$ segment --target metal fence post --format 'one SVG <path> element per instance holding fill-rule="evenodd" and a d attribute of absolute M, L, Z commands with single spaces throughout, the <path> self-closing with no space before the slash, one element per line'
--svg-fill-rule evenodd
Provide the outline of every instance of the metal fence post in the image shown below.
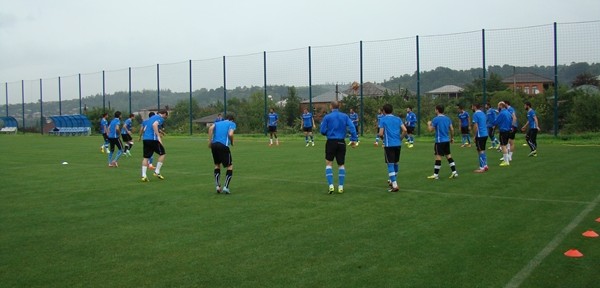
<path fill-rule="evenodd" d="M 554 22 L 554 75 L 554 136 L 557 137 L 558 135 L 558 83 L 558 70 L 557 65 L 558 67 L 557 50 L 557 24 L 558 23 Z"/>
<path fill-rule="evenodd" d="M 160 111 L 160 73 L 159 64 L 156 65 L 157 81 L 157 113 L 159 109 Z"/>
<path fill-rule="evenodd" d="M 78 76 L 78 86 L 79 104 L 79 114 L 83 114 L 82 111 L 82 97 L 81 80 L 81 73 L 79 73 Z"/>
<path fill-rule="evenodd" d="M 421 103 L 420 82 L 420 63 L 419 42 L 419 37 L 417 34 L 416 39 L 416 66 L 417 72 L 416 70 L 417 76 L 417 90 L 416 88 L 417 94 L 417 113 L 418 117 L 417 126 L 417 135 L 420 136 L 421 134 L 421 115 L 422 117 L 421 110 Z"/>
<path fill-rule="evenodd" d="M 189 60 L 189 106 L 189 132 L 191 136 L 193 134 L 192 123 L 193 118 L 192 101 L 193 86 L 192 85 L 192 60 Z"/>
<path fill-rule="evenodd" d="M 360 43 L 360 47 L 359 52 L 360 50 L 360 55 L 359 59 L 360 63 L 359 68 L 360 66 L 360 74 L 359 72 L 360 77 L 359 82 L 360 80 L 360 98 L 361 105 L 360 118 L 362 123 L 360 124 L 361 130 L 360 134 L 361 138 L 363 135 L 364 123 L 363 118 L 364 120 L 364 107 L 363 86 L 363 42 L 362 40 L 358 43 Z"/>
<path fill-rule="evenodd" d="M 132 80 L 131 75 L 132 77 L 131 71 L 131 67 L 129 67 L 128 70 L 128 96 L 129 112 L 131 115 L 132 111 Z"/>
<path fill-rule="evenodd" d="M 21 84 L 22 100 L 22 125 L 24 129 L 25 127 L 25 114 L 24 91 L 24 80 L 21 80 Z"/>
<path fill-rule="evenodd" d="M 485 29 L 482 29 L 482 64 L 483 72 L 482 87 L 483 85 L 482 91 L 483 95 L 482 106 L 485 107 L 485 103 L 487 103 L 487 97 L 486 78 L 487 78 L 486 71 L 486 56 L 485 35 Z"/>
<path fill-rule="evenodd" d="M 59 75 L 58 80 L 58 90 L 59 114 L 60 115 L 62 116 L 62 103 L 61 82 L 61 78 Z"/>
<path fill-rule="evenodd" d="M 43 129 L 44 125 L 43 106 L 43 95 L 42 84 L 42 80 L 40 77 L 39 81 L 40 95 L 40 130 L 42 135 L 44 134 Z"/>
<path fill-rule="evenodd" d="M 105 96 L 106 98 L 105 87 L 105 72 L 103 69 L 102 74 L 102 90 L 103 108 L 103 113 L 106 113 L 106 103 Z"/>
<path fill-rule="evenodd" d="M 226 76 L 226 58 L 227 57 L 223 56 L 223 90 L 224 108 L 224 112 L 223 110 L 224 115 L 227 115 L 227 99 Z"/>
<path fill-rule="evenodd" d="M 266 51 L 263 51 L 263 70 L 264 90 L 264 113 L 263 118 L 265 119 L 264 124 L 264 131 L 265 137 L 267 134 L 267 120 L 266 122 L 267 116 L 267 64 Z"/>

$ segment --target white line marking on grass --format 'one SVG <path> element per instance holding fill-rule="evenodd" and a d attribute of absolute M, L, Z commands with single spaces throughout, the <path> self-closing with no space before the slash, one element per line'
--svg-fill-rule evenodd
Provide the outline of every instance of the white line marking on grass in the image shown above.
<path fill-rule="evenodd" d="M 519 287 L 523 281 L 527 279 L 535 269 L 550 253 L 556 249 L 556 248 L 564 239 L 595 207 L 600 201 L 600 193 L 593 201 L 558 234 L 532 259 L 528 262 L 526 266 L 521 269 L 510 281 L 505 287 Z"/>

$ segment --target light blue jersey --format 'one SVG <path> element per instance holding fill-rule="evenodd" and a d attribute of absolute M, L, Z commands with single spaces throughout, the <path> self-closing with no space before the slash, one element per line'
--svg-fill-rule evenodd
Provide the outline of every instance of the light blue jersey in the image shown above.
<path fill-rule="evenodd" d="M 513 127 L 518 127 L 518 123 L 516 115 L 516 110 L 511 106 L 507 107 L 507 109 L 510 113 L 511 115 L 511 121 L 513 121 L 512 117 L 514 114 L 515 118 L 515 119 L 513 123 L 512 124 Z"/>
<path fill-rule="evenodd" d="M 358 118 L 359 120 L 358 114 L 354 112 L 350 113 L 348 115 L 355 127 L 357 127 L 359 123 Z"/>
<path fill-rule="evenodd" d="M 346 131 L 349 130 L 351 135 L 350 137 L 350 141 L 357 141 L 358 137 L 355 128 L 347 114 L 341 112 L 337 109 L 333 109 L 329 114 L 325 115 L 321 123 L 320 132 L 323 135 L 327 136 L 328 141 L 330 139 L 342 140 L 345 139 Z"/>
<path fill-rule="evenodd" d="M 152 125 L 156 122 L 158 122 L 159 127 L 160 126 L 164 123 L 164 119 L 160 114 L 156 114 L 145 121 L 143 123 L 144 131 L 143 136 L 143 140 L 158 140 L 158 135 L 156 135 Z"/>
<path fill-rule="evenodd" d="M 538 129 L 538 128 L 535 121 L 536 115 L 536 111 L 531 108 L 530 108 L 527 113 L 527 117 L 529 124 L 529 128 L 532 129 Z"/>
<path fill-rule="evenodd" d="M 450 127 L 452 124 L 452 120 L 447 116 L 443 114 L 441 114 L 432 119 L 432 125 L 435 129 L 435 142 L 437 143 L 450 142 Z"/>
<path fill-rule="evenodd" d="M 378 128 L 381 127 L 380 124 L 381 118 L 385 116 L 385 114 L 381 113 L 383 114 L 378 114 L 377 117 L 377 126 Z"/>
<path fill-rule="evenodd" d="M 498 114 L 498 112 L 497 110 L 493 108 L 488 108 L 486 116 L 487 116 L 486 123 L 487 127 L 490 128 L 494 127 L 494 125 L 493 124 Z"/>
<path fill-rule="evenodd" d="M 486 115 L 480 110 L 476 110 L 473 114 L 472 121 L 473 124 L 477 124 L 476 138 L 485 137 L 489 136 L 488 135 L 487 124 L 486 126 L 487 119 Z"/>
<path fill-rule="evenodd" d="M 400 138 L 403 122 L 402 124 L 402 119 L 392 114 L 388 114 L 380 119 L 380 128 L 383 128 L 383 139 L 385 147 L 394 147 L 401 146 L 402 142 Z"/>
<path fill-rule="evenodd" d="M 108 132 L 108 121 L 104 118 L 102 118 L 100 122 L 100 133 L 103 134 L 107 134 Z"/>
<path fill-rule="evenodd" d="M 460 119 L 460 123 L 461 127 L 465 127 L 469 126 L 469 113 L 466 111 L 464 111 L 458 114 L 458 118 Z"/>
<path fill-rule="evenodd" d="M 132 130 L 132 122 L 131 118 L 129 118 L 125 120 L 123 126 L 124 129 L 121 129 L 121 133 L 122 135 L 127 134 L 128 130 L 130 133 Z"/>
<path fill-rule="evenodd" d="M 307 113 L 303 113 L 302 116 L 303 123 L 303 127 L 309 128 L 313 126 L 313 118 L 312 113 L 308 112 Z"/>
<path fill-rule="evenodd" d="M 216 122 L 214 125 L 213 132 L 213 136 L 212 143 L 220 143 L 228 147 L 231 143 L 229 137 L 229 131 L 231 130 L 235 131 L 236 127 L 236 126 L 235 122 L 228 120 L 221 120 L 223 121 Z"/>
<path fill-rule="evenodd" d="M 278 114 L 274 112 L 268 114 L 268 126 L 277 126 L 278 118 Z"/>
<path fill-rule="evenodd" d="M 118 138 L 119 136 L 119 127 L 121 123 L 120 119 L 116 118 L 115 118 L 110 122 L 108 130 L 108 135 L 107 133 L 108 138 Z"/>
<path fill-rule="evenodd" d="M 411 111 L 407 113 L 406 118 L 406 126 L 410 127 L 414 127 L 416 126 L 417 118 L 415 113 Z"/>
<path fill-rule="evenodd" d="M 502 109 L 496 118 L 494 122 L 494 126 L 498 126 L 500 132 L 506 132 L 511 131 L 512 122 L 512 118 L 511 113 L 507 110 L 509 109 Z"/>

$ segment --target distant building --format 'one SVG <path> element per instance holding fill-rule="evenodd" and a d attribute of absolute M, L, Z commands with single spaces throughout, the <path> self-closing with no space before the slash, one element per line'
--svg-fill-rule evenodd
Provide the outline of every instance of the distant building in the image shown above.
<path fill-rule="evenodd" d="M 452 98 L 457 98 L 461 96 L 464 90 L 464 89 L 458 86 L 452 85 L 447 85 L 431 90 L 425 93 L 425 95 L 431 96 L 433 98 L 443 97 Z"/>
<path fill-rule="evenodd" d="M 390 94 L 397 92 L 397 91 L 392 90 L 378 84 L 373 83 L 369 82 L 364 82 L 362 88 L 363 92 L 363 96 L 370 97 L 381 97 L 385 95 L 386 91 Z M 353 89 L 352 85 L 347 89 L 342 92 L 348 95 L 355 95 L 359 96 L 360 94 L 360 86 L 357 86 L 358 89 Z"/>
<path fill-rule="evenodd" d="M 219 113 L 214 113 L 216 114 L 209 115 L 192 121 L 193 123 L 197 123 L 201 126 L 205 126 L 207 127 L 213 124 L 215 121 Z"/>
<path fill-rule="evenodd" d="M 553 86 L 554 82 L 553 80 L 537 75 L 533 73 L 525 73 L 521 74 L 515 74 L 512 76 L 506 78 L 501 82 L 508 86 L 512 90 L 514 89 L 519 90 L 526 94 L 531 95 L 543 94 L 549 88 Z"/>
<path fill-rule="evenodd" d="M 340 101 L 349 95 L 341 92 L 330 91 L 319 95 L 312 98 L 313 116 L 318 120 L 320 120 L 324 114 L 329 110 L 329 104 L 333 101 Z M 300 108 L 302 111 L 306 108 L 307 110 L 311 102 L 308 100 L 303 100 L 300 104 Z"/>

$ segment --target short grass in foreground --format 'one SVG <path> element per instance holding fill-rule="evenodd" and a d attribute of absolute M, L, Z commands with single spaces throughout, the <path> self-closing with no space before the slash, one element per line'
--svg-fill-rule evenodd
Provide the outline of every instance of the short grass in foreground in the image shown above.
<path fill-rule="evenodd" d="M 33 135 L 0 135 L 3 171 L 0 183 L 0 281 L 4 287 L 127 287 L 146 286 L 179 287 L 502 287 L 508 283 L 586 209 L 591 209 L 526 278 L 522 279 L 522 287 L 593 287 L 600 281 L 597 270 L 600 259 L 600 239 L 582 237 L 581 233 L 589 229 L 600 231 L 598 200 L 597 169 L 600 158 L 599 146 L 567 146 L 555 143 L 541 143 L 538 158 L 526 157 L 529 148 L 518 146 L 512 165 L 506 168 L 498 167 L 500 153 L 488 149 L 490 171 L 482 175 L 471 172 L 478 167 L 475 149 L 451 146 L 459 172 L 459 179 L 447 179 L 450 171 L 444 160 L 439 181 L 425 179 L 433 170 L 432 143 L 421 138 L 412 149 L 402 148 L 399 193 L 388 193 L 382 148 L 374 148 L 369 137 L 363 137 L 359 148 L 348 150 L 345 194 L 328 195 L 324 174 L 323 138 L 319 136 L 315 147 L 304 147 L 303 137 L 282 137 L 280 146 L 268 147 L 266 138 L 236 136 L 236 144 L 232 149 L 235 166 L 230 195 L 215 194 L 214 189 L 212 159 L 204 136 L 165 138 L 167 157 L 162 173 L 167 178 L 162 181 L 152 177 L 149 183 L 140 182 L 141 142 L 133 148 L 134 157 L 121 159 L 119 168 L 107 168 L 106 155 L 99 152 L 100 137 L 57 137 Z M 561 253 L 572 248 L 578 248 L 586 256 L 578 259 L 564 257 Z"/>

